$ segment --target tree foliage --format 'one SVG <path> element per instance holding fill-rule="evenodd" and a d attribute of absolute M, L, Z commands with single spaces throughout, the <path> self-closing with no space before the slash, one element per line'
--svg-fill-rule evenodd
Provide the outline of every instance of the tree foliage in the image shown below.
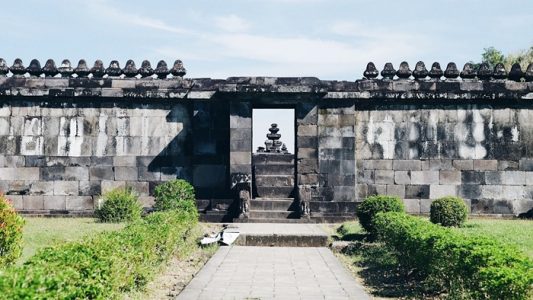
<path fill-rule="evenodd" d="M 506 69 L 509 71 L 512 65 L 516 63 L 520 63 L 522 70 L 526 70 L 527 66 L 533 62 L 533 45 L 529 49 L 525 49 L 513 52 L 506 55 L 501 51 L 493 47 L 484 48 L 484 50 L 481 56 L 481 63 L 475 63 L 476 68 L 482 63 L 488 63 L 492 69 L 497 63 L 503 63 Z"/>

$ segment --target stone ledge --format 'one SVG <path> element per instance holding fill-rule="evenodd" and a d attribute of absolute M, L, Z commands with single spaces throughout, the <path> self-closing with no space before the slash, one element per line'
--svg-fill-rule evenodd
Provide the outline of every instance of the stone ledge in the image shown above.
<path fill-rule="evenodd" d="M 364 100 L 418 100 L 422 101 L 433 100 L 533 100 L 533 82 L 517 82 L 509 80 L 423 80 L 401 79 L 394 80 L 384 79 L 364 79 L 353 82 L 343 81 L 322 81 L 317 78 L 249 77 L 231 77 L 225 80 L 205 78 L 193 79 L 177 79 L 95 78 L 28 78 L 0 77 L 0 97 L 75 97 L 158 99 L 189 99 L 206 100 L 215 98 L 218 93 L 269 94 L 305 94 L 314 95 L 325 100 L 357 99 Z"/>

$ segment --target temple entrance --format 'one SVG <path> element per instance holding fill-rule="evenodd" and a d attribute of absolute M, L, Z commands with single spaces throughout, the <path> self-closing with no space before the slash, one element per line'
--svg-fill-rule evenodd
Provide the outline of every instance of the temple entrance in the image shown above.
<path fill-rule="evenodd" d="M 252 173 L 252 197 L 249 218 L 260 221 L 265 219 L 274 220 L 299 218 L 298 206 L 295 200 L 296 190 L 295 165 L 296 161 L 294 152 L 295 146 L 295 120 L 294 109 L 254 109 L 252 118 L 253 136 Z"/>

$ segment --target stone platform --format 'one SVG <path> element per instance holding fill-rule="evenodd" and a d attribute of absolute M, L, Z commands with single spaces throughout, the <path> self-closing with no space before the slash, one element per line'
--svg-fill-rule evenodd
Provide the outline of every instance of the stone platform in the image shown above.
<path fill-rule="evenodd" d="M 257 246 L 280 247 L 324 247 L 328 246 L 328 235 L 322 230 L 318 224 L 289 224 L 267 223 L 235 223 L 230 225 L 231 228 L 237 228 L 241 233 L 235 243 L 236 245 L 245 246 Z"/>

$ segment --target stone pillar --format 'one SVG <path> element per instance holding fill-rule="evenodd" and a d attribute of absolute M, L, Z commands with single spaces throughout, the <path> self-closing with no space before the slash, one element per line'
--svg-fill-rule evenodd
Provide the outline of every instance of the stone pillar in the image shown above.
<path fill-rule="evenodd" d="M 301 217 L 306 218 L 310 216 L 311 210 L 310 201 L 314 199 L 320 199 L 317 190 L 319 184 L 318 179 L 318 109 L 317 104 L 313 101 L 307 102 L 299 102 L 296 107 L 296 145 L 297 167 L 297 194 Z"/>
<path fill-rule="evenodd" d="M 355 151 L 355 116 L 354 103 L 350 104 L 345 101 L 341 103 L 330 103 L 320 105 L 318 115 L 318 154 L 319 176 L 319 192 L 324 201 L 355 201 L 355 176 L 356 172 Z"/>
<path fill-rule="evenodd" d="M 231 179 L 236 174 L 245 174 L 251 177 L 252 175 L 252 105 L 248 102 L 244 102 L 230 101 L 230 138 L 229 142 L 230 146 L 230 173 Z"/>

